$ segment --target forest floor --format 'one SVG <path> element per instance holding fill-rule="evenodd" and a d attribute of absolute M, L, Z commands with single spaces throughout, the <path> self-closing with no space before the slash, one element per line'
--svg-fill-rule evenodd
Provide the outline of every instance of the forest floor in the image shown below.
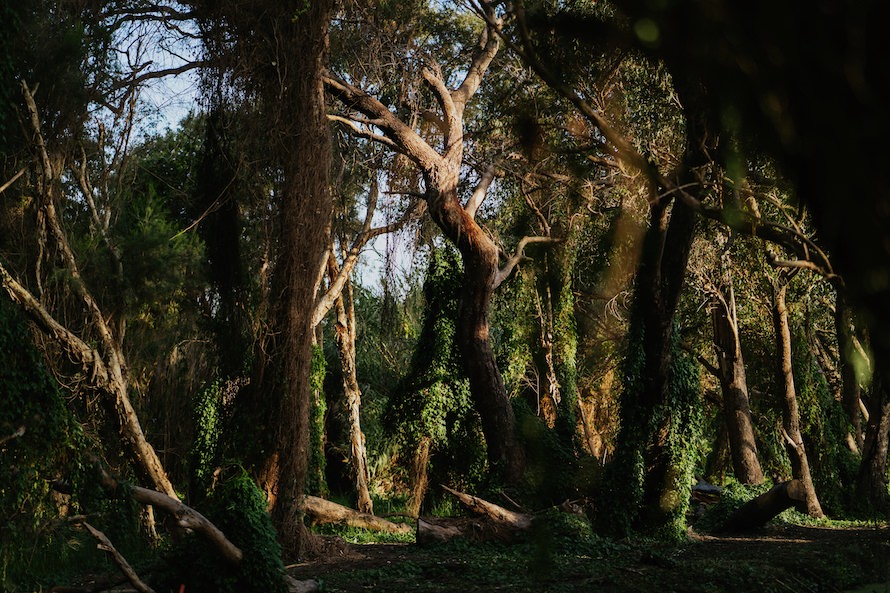
<path fill-rule="evenodd" d="M 424 548 L 413 544 L 351 544 L 330 536 L 324 537 L 322 555 L 315 560 L 287 567 L 294 578 L 319 580 L 322 591 L 347 593 L 370 592 L 436 592 L 475 593 L 499 591 L 523 593 L 567 592 L 682 592 L 709 593 L 745 591 L 756 592 L 890 592 L 890 529 L 886 527 L 829 528 L 779 524 L 745 536 L 702 535 L 690 530 L 687 541 L 672 544 L 650 540 L 614 541 L 593 537 L 565 539 L 565 535 L 536 534 L 516 544 L 455 542 Z"/>

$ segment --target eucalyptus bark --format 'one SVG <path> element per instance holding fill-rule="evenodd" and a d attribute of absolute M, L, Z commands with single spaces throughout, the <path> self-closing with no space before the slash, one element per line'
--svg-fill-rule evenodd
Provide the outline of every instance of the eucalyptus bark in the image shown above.
<path fill-rule="evenodd" d="M 780 270 L 780 277 L 773 284 L 773 292 L 772 313 L 776 342 L 777 383 L 780 390 L 783 416 L 783 433 L 794 479 L 799 480 L 803 488 L 807 512 L 811 517 L 823 517 L 823 512 L 816 493 L 800 428 L 799 412 L 792 368 L 792 346 L 786 299 L 787 281 Z"/>
<path fill-rule="evenodd" d="M 355 360 L 356 323 L 351 281 L 347 281 L 344 293 L 340 295 L 336 302 L 337 318 L 335 329 L 335 338 L 342 371 L 342 378 L 347 410 L 350 444 L 350 458 L 355 486 L 358 512 L 373 514 L 373 505 L 369 491 L 370 474 L 368 469 L 365 437 L 361 427 L 361 390 L 357 380 Z"/>
<path fill-rule="evenodd" d="M 763 474 L 759 462 L 750 408 L 744 360 L 742 355 L 735 299 L 730 268 L 728 264 L 724 270 L 723 281 L 712 301 L 712 321 L 714 337 L 714 346 L 720 372 L 720 380 L 723 397 L 723 406 L 729 442 L 734 474 L 741 483 L 750 484 L 759 484 L 763 482 Z"/>
<path fill-rule="evenodd" d="M 426 197 L 431 217 L 461 252 L 464 271 L 457 317 L 456 337 L 476 408 L 479 413 L 486 441 L 489 464 L 506 472 L 504 476 L 509 480 L 516 481 L 522 471 L 523 457 L 515 435 L 515 419 L 490 341 L 489 330 L 489 308 L 499 270 L 499 253 L 496 245 L 461 205 L 457 195 L 457 167 L 446 166 L 429 179 Z"/>
<path fill-rule="evenodd" d="M 335 120 L 346 124 L 357 134 L 371 139 L 407 156 L 422 172 L 425 188 L 424 197 L 431 217 L 446 237 L 458 248 L 463 261 L 464 275 L 457 321 L 457 340 L 476 408 L 480 415 L 490 465 L 503 473 L 505 480 L 515 482 L 520 478 L 524 463 L 524 455 L 517 441 L 514 414 L 495 359 L 489 336 L 489 309 L 493 292 L 519 261 L 518 253 L 503 270 L 499 268 L 499 249 L 473 218 L 492 176 L 484 176 L 477 195 L 464 208 L 458 196 L 458 180 L 463 163 L 464 139 L 463 119 L 466 106 L 479 88 L 483 77 L 499 48 L 498 34 L 489 26 L 482 33 L 464 79 L 456 89 L 448 89 L 437 64 L 432 59 L 423 71 L 424 79 L 434 95 L 441 111 L 441 152 L 430 143 L 380 101 L 345 80 L 329 75 L 324 78 L 328 90 L 348 108 L 362 115 L 354 118 L 334 116 Z M 382 136 L 362 128 L 355 122 L 367 122 L 369 117 Z M 494 8 L 489 2 L 481 2 L 488 17 L 494 19 Z"/>

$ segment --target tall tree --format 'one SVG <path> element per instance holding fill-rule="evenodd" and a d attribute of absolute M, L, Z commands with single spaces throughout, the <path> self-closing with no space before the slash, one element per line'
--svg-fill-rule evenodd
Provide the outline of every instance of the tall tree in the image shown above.
<path fill-rule="evenodd" d="M 803 486 L 807 510 L 811 516 L 822 517 L 823 513 L 814 487 L 808 459 L 800 428 L 800 417 L 792 367 L 792 340 L 786 298 L 787 286 L 794 274 L 792 269 L 780 269 L 772 283 L 773 293 L 772 310 L 776 341 L 777 386 L 781 391 L 783 422 L 782 434 L 785 440 L 794 478 L 800 480 Z"/>
<path fill-rule="evenodd" d="M 242 410 L 253 408 L 260 423 L 252 426 L 256 446 L 252 456 L 255 475 L 270 499 L 272 518 L 286 553 L 300 555 L 310 542 L 301 517 L 308 462 L 312 320 L 312 306 L 324 261 L 331 216 L 330 173 L 331 159 L 322 79 L 333 0 L 324 0 L 293 7 L 270 0 L 260 4 L 235 0 L 228 2 L 200 4 L 204 11 L 205 36 L 216 45 L 210 49 L 226 57 L 230 69 L 223 74 L 248 96 L 256 99 L 262 115 L 259 130 L 268 138 L 268 167 L 278 172 L 275 193 L 277 241 L 270 289 L 271 305 L 267 329 L 257 345 L 249 388 L 240 405 Z"/>
<path fill-rule="evenodd" d="M 479 184 L 465 205 L 461 203 L 459 188 L 465 148 L 464 123 L 466 108 L 479 89 L 483 78 L 498 51 L 499 43 L 493 26 L 487 24 L 482 30 L 470 62 L 462 71 L 459 84 L 451 89 L 441 67 L 433 57 L 427 57 L 422 75 L 439 108 L 439 114 L 427 114 L 436 122 L 437 134 L 425 137 L 400 117 L 395 110 L 344 78 L 331 74 L 325 77 L 326 88 L 349 110 L 345 117 L 335 116 L 335 120 L 345 123 L 359 136 L 375 140 L 404 155 L 421 171 L 425 187 L 423 194 L 431 217 L 444 234 L 458 249 L 462 257 L 464 273 L 458 318 L 458 341 L 477 410 L 481 417 L 488 450 L 488 457 L 493 467 L 503 468 L 507 480 L 517 480 L 522 470 L 523 454 L 517 442 L 514 416 L 495 358 L 489 336 L 489 308 L 493 292 L 511 273 L 526 246 L 545 238 L 524 238 L 518 245 L 517 252 L 502 268 L 499 263 L 500 252 L 496 244 L 474 218 L 494 175 L 482 175 Z M 484 9 L 491 19 L 495 19 L 493 5 L 484 2 Z"/>
<path fill-rule="evenodd" d="M 721 256 L 722 279 L 712 294 L 711 311 L 713 331 L 713 342 L 718 364 L 719 377 L 723 398 L 723 405 L 734 474 L 740 482 L 748 484 L 759 484 L 763 482 L 763 475 L 758 456 L 748 394 L 745 364 L 742 352 L 735 294 L 732 282 L 732 266 L 728 249 Z"/>

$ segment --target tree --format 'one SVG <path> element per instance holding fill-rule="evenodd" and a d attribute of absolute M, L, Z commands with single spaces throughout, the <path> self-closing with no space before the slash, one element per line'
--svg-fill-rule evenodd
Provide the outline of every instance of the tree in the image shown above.
<path fill-rule="evenodd" d="M 777 383 L 782 395 L 783 426 L 782 433 L 791 463 L 794 478 L 800 480 L 804 491 L 807 511 L 813 517 L 823 517 L 822 509 L 817 497 L 803 440 L 800 429 L 800 418 L 792 368 L 792 345 L 787 306 L 785 297 L 788 283 L 794 274 L 787 269 L 778 271 L 777 277 L 772 280 L 773 294 L 772 306 L 773 320 L 776 337 L 776 361 L 778 377 Z"/>
<path fill-rule="evenodd" d="M 321 82 L 328 28 L 334 2 L 313 2 L 297 10 L 270 1 L 261 6 L 235 1 L 206 6 L 206 37 L 219 44 L 210 48 L 228 59 L 227 78 L 254 99 L 263 113 L 261 129 L 269 141 L 269 166 L 280 174 L 275 189 L 277 221 L 276 251 L 270 289 L 271 303 L 268 325 L 256 348 L 248 393 L 240 395 L 242 411 L 252 406 L 262 411 L 253 430 L 259 430 L 257 447 L 251 452 L 253 471 L 269 497 L 273 521 L 286 553 L 300 556 L 309 544 L 300 509 L 306 481 L 308 464 L 311 352 L 313 330 L 312 309 L 305 304 L 314 302 L 324 260 L 331 215 L 329 180 L 331 166 L 325 102 Z M 249 416 L 241 415 L 239 422 L 245 422 Z"/>
<path fill-rule="evenodd" d="M 461 203 L 458 189 L 464 158 L 464 111 L 482 83 L 482 79 L 498 51 L 499 43 L 493 27 L 487 25 L 481 33 L 470 63 L 465 68 L 461 82 L 453 89 L 448 89 L 446 75 L 432 57 L 421 73 L 441 112 L 434 116 L 440 137 L 428 140 L 400 118 L 394 110 L 342 77 L 329 73 L 325 78 L 326 89 L 351 112 L 333 119 L 348 126 L 359 136 L 374 140 L 405 156 L 421 171 L 425 187 L 423 196 L 431 217 L 444 234 L 460 250 L 464 271 L 458 326 L 458 340 L 477 409 L 481 417 L 491 466 L 502 468 L 508 480 L 517 481 L 522 469 L 522 451 L 516 440 L 514 417 L 489 339 L 489 308 L 493 292 L 511 273 L 526 245 L 542 238 L 525 238 L 503 268 L 499 266 L 499 249 L 474 218 L 493 177 L 484 175 L 466 205 Z M 487 14 L 494 19 L 494 8 L 486 4 Z M 440 141 L 442 149 L 433 148 Z"/>

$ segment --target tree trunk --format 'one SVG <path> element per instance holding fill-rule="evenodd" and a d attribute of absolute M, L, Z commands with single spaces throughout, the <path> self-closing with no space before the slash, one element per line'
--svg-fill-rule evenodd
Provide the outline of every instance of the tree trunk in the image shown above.
<path fill-rule="evenodd" d="M 872 392 L 873 410 L 867 422 L 866 433 L 863 446 L 857 485 L 862 497 L 869 502 L 872 510 L 883 511 L 887 509 L 889 500 L 887 474 L 888 448 L 890 448 L 890 395 L 879 366 L 872 379 Z"/>
<path fill-rule="evenodd" d="M 277 203 L 279 238 L 272 279 L 270 327 L 255 358 L 251 388 L 265 426 L 272 443 L 258 452 L 261 458 L 256 470 L 258 481 L 269 497 L 271 516 L 286 557 L 298 557 L 307 551 L 310 539 L 301 518 L 308 468 L 311 355 L 313 306 L 328 241 L 332 208 L 329 181 L 331 158 L 322 80 L 329 22 L 334 2 L 330 0 L 314 0 L 295 15 L 292 7 L 269 0 L 260 7 L 245 4 L 237 16 L 248 20 L 244 25 L 255 28 L 250 39 L 242 39 L 248 51 L 258 44 L 258 51 L 272 51 L 277 60 L 271 63 L 254 64 L 256 81 L 270 115 L 266 121 L 269 149 L 281 173 L 281 185 Z M 279 40 L 286 40 L 286 51 L 282 51 Z"/>
<path fill-rule="evenodd" d="M 389 533 L 409 533 L 413 530 L 410 525 L 402 523 L 395 523 L 368 513 L 363 513 L 324 499 L 312 496 L 307 496 L 304 503 L 306 514 L 316 523 L 322 524 L 331 523 L 347 525 L 364 529 Z"/>
<path fill-rule="evenodd" d="M 407 509 L 410 514 L 414 516 L 419 516 L 428 485 L 428 471 L 431 443 L 431 438 L 428 436 L 422 436 L 414 452 L 411 465 L 411 494 L 407 504 Z"/>
<path fill-rule="evenodd" d="M 787 451 L 791 462 L 793 477 L 800 482 L 804 490 L 807 513 L 814 517 L 822 517 L 823 513 L 816 494 L 800 429 L 798 407 L 792 369 L 792 353 L 791 336 L 786 303 L 787 278 L 780 270 L 780 277 L 773 284 L 773 321 L 776 334 L 778 385 L 782 392 L 783 428 Z"/>
<path fill-rule="evenodd" d="M 744 361 L 742 355 L 736 311 L 736 306 L 729 262 L 725 261 L 723 282 L 719 289 L 719 293 L 712 300 L 712 320 L 714 336 L 714 346 L 720 372 L 720 379 L 723 397 L 723 404 L 734 474 L 741 483 L 750 484 L 759 484 L 763 482 L 763 474 L 759 463 L 749 402 Z"/>
<path fill-rule="evenodd" d="M 852 311 L 843 290 L 837 290 L 835 309 L 835 326 L 838 345 L 838 365 L 841 377 L 842 401 L 850 422 L 852 435 L 859 451 L 863 451 L 864 443 L 864 436 L 862 427 L 861 402 L 861 391 L 854 362 L 856 356 L 853 339 Z"/>
<path fill-rule="evenodd" d="M 348 280 L 345 289 L 345 299 L 342 293 L 336 302 L 337 318 L 335 337 L 342 370 L 342 377 L 347 409 L 350 443 L 350 459 L 355 485 L 357 500 L 357 508 L 361 513 L 373 514 L 373 505 L 369 491 L 369 474 L 364 435 L 361 428 L 360 414 L 361 410 L 361 391 L 357 381 L 355 363 L 355 314 L 351 280 Z"/>
<path fill-rule="evenodd" d="M 793 506 L 798 507 L 801 512 L 805 511 L 807 506 L 807 496 L 806 489 L 800 480 L 792 480 L 778 484 L 767 492 L 742 505 L 719 529 L 723 532 L 739 532 L 748 531 L 759 528 L 783 511 Z"/>
<path fill-rule="evenodd" d="M 513 482 L 518 481 L 524 465 L 524 455 L 516 439 L 514 413 L 499 371 L 489 337 L 489 310 L 499 266 L 499 253 L 496 245 L 462 207 L 457 196 L 457 168 L 443 163 L 436 176 L 428 179 L 426 197 L 432 218 L 444 233 L 457 247 L 462 257 L 464 273 L 457 319 L 457 339 L 476 408 L 480 415 L 490 465 L 503 473 L 504 478 Z"/>

